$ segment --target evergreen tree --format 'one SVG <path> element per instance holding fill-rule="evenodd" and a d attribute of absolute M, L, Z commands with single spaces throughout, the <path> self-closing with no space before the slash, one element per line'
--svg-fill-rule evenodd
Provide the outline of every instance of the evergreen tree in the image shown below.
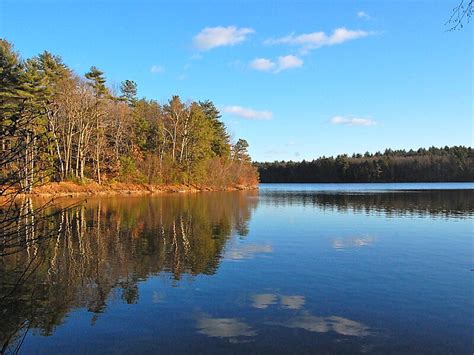
<path fill-rule="evenodd" d="M 217 156 L 228 158 L 230 155 L 230 138 L 226 130 L 224 123 L 220 120 L 221 116 L 220 113 L 215 106 L 210 100 L 207 100 L 202 102 L 200 100 L 199 104 L 204 113 L 206 117 L 209 121 L 214 131 L 214 137 L 211 143 L 213 153 Z"/>
<path fill-rule="evenodd" d="M 125 81 L 121 83 L 120 89 L 121 93 L 121 97 L 129 106 L 133 106 L 136 104 L 137 100 L 137 84 L 133 81 L 129 80 L 125 80 Z"/>
<path fill-rule="evenodd" d="M 371 154 L 367 152 L 363 155 L 354 153 L 350 159 L 345 155 L 338 155 L 336 159 L 323 157 L 309 162 L 289 162 L 257 163 L 262 182 L 411 182 L 474 181 L 474 153 L 470 147 L 452 147 L 421 149 L 408 151 L 387 149 L 384 153 Z"/>
<path fill-rule="evenodd" d="M 89 80 L 90 85 L 94 90 L 96 97 L 100 98 L 105 96 L 107 93 L 107 89 L 105 84 L 106 80 L 104 76 L 104 73 L 94 66 L 90 67 L 90 71 L 85 74 L 85 78 Z"/>
<path fill-rule="evenodd" d="M 234 160 L 243 161 L 247 161 L 247 162 L 251 160 L 250 156 L 248 153 L 248 149 L 249 145 L 247 141 L 244 139 L 239 139 L 233 147 L 232 151 L 232 155 Z"/>

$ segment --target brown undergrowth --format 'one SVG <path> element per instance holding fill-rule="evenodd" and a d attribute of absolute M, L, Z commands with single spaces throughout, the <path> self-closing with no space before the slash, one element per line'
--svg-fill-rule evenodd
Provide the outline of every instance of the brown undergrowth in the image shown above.
<path fill-rule="evenodd" d="M 93 182 L 79 184 L 74 182 L 67 181 L 61 182 L 48 183 L 34 188 L 31 194 L 33 196 L 69 196 L 92 195 L 116 195 L 139 194 L 170 193 L 174 193 L 214 191 L 224 191 L 251 190 L 259 188 L 257 184 L 237 184 L 229 186 L 206 186 L 194 184 L 187 185 L 181 184 L 160 185 L 128 183 L 117 182 L 100 184 Z"/>

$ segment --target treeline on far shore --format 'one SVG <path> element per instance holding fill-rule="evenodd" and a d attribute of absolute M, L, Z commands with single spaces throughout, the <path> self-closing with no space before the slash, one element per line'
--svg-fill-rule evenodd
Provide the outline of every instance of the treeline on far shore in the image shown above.
<path fill-rule="evenodd" d="M 29 192 L 36 184 L 54 181 L 98 182 L 122 182 L 156 184 L 195 184 L 217 188 L 225 188 L 235 185 L 251 186 L 258 184 L 258 176 L 247 152 L 248 144 L 243 138 L 232 142 L 218 110 L 211 101 L 184 102 L 176 95 L 164 104 L 137 96 L 137 84 L 131 80 L 124 80 L 116 90 L 107 83 L 104 73 L 94 66 L 84 76 L 76 73 L 64 63 L 60 57 L 46 51 L 28 59 L 21 59 L 9 41 L 0 39 L 0 196 L 9 188 Z"/>
<path fill-rule="evenodd" d="M 335 157 L 322 157 L 312 161 L 288 162 L 282 161 L 255 163 L 260 175 L 260 182 L 267 183 L 306 183 L 329 182 L 463 182 L 474 181 L 474 153 L 471 147 L 457 146 L 447 147 L 441 148 L 432 147 L 428 149 L 421 148 L 417 150 L 394 150 L 388 149 L 383 152 L 359 154 L 353 154 L 352 156 L 342 155 Z"/>

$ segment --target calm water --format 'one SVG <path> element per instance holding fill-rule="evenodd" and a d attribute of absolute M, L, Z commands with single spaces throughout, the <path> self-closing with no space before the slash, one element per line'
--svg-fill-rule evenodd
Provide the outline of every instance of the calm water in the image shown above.
<path fill-rule="evenodd" d="M 64 211 L 53 209 L 57 213 L 49 224 L 28 231 L 29 237 L 50 231 L 50 237 L 41 243 L 30 243 L 26 250 L 3 258 L 0 264 L 0 340 L 8 352 L 52 354 L 95 353 L 393 353 L 473 354 L 473 251 L 474 183 L 460 184 L 262 184 L 259 192 L 177 194 L 152 197 L 129 197 L 92 199 Z"/>

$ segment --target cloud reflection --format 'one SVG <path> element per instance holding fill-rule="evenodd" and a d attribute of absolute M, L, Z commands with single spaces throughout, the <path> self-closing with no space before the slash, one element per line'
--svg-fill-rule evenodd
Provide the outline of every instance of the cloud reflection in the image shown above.
<path fill-rule="evenodd" d="M 255 258 L 256 254 L 267 253 L 272 253 L 273 249 L 271 245 L 263 245 L 252 244 L 248 245 L 237 245 L 232 247 L 226 251 L 224 257 L 231 260 L 241 260 Z"/>
<path fill-rule="evenodd" d="M 267 308 L 269 305 L 276 304 L 278 296 L 274 294 L 257 294 L 252 297 L 253 301 L 252 305 L 254 308 L 263 309 Z"/>
<path fill-rule="evenodd" d="M 305 296 L 295 295 L 293 296 L 281 296 L 280 299 L 280 303 L 283 308 L 292 309 L 299 309 L 304 305 L 305 301 Z"/>
<path fill-rule="evenodd" d="M 293 318 L 286 322 L 278 324 L 290 328 L 297 328 L 304 329 L 311 332 L 324 333 L 333 331 L 341 335 L 350 336 L 363 337 L 371 335 L 368 327 L 361 323 L 345 318 L 336 316 L 322 317 L 315 316 L 308 313 L 303 315 Z"/>
<path fill-rule="evenodd" d="M 279 298 L 280 307 L 288 309 L 300 309 L 305 303 L 305 297 L 301 295 L 294 295 L 286 296 L 288 295 L 268 294 L 257 294 L 251 297 L 253 301 L 252 306 L 259 309 L 265 309 L 269 306 L 277 303 Z"/>
<path fill-rule="evenodd" d="M 366 236 L 368 237 L 348 238 L 340 238 L 333 240 L 332 246 L 336 249 L 342 249 L 356 247 L 356 248 L 373 245 L 375 242 L 375 237 Z"/>
<path fill-rule="evenodd" d="M 210 337 L 224 338 L 228 338 L 231 342 L 237 342 L 241 340 L 237 338 L 246 337 L 253 337 L 257 335 L 257 332 L 249 325 L 234 318 L 213 318 L 208 316 L 204 316 L 199 318 L 197 322 L 198 333 L 200 333 Z"/>

